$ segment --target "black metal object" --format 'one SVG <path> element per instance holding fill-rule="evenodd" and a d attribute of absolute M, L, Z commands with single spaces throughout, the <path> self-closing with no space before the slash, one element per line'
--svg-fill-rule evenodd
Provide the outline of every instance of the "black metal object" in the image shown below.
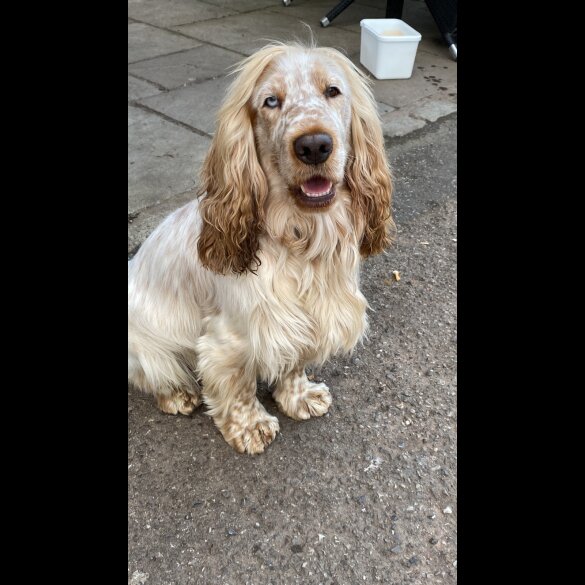
<path fill-rule="evenodd" d="M 328 12 L 326 16 L 321 19 L 320 22 L 322 27 L 327 27 L 333 20 L 335 18 L 342 12 L 350 5 L 355 1 L 353 0 L 343 0 L 337 4 L 333 9 Z"/>
<path fill-rule="evenodd" d="M 342 12 L 355 1 L 353 0 L 342 0 L 324 17 L 320 20 L 321 26 L 326 27 Z M 401 18 L 403 8 L 404 0 L 387 0 L 386 11 L 386 18 Z"/>
<path fill-rule="evenodd" d="M 426 0 L 426 3 L 449 49 L 450 54 L 454 60 L 457 60 L 457 0 Z"/>
<path fill-rule="evenodd" d="M 402 15 L 404 0 L 387 0 L 386 9 L 386 13 L 385 18 L 394 18 L 401 19 Z"/>

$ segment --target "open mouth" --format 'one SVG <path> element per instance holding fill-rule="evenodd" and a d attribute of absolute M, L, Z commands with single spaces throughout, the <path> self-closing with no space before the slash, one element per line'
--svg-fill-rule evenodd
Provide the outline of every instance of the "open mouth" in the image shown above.
<path fill-rule="evenodd" d="M 329 180 L 323 177 L 317 176 L 306 181 L 294 190 L 295 195 L 298 201 L 303 205 L 309 207 L 324 207 L 330 204 L 335 195 L 335 189 L 333 183 Z"/>

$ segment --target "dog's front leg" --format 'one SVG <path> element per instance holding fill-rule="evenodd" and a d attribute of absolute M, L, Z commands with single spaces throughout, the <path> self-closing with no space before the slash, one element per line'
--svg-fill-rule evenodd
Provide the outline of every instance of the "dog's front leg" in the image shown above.
<path fill-rule="evenodd" d="M 198 340 L 198 368 L 202 383 L 202 396 L 215 423 L 228 443 L 239 452 L 252 454 L 261 453 L 274 439 L 279 430 L 278 419 L 267 412 L 256 396 L 257 385 L 255 368 L 250 360 L 250 352 L 246 341 L 231 329 L 222 320 L 209 324 L 206 333 Z"/>
<path fill-rule="evenodd" d="M 288 416 L 296 420 L 303 420 L 323 415 L 327 412 L 332 401 L 328 388 L 324 383 L 315 383 L 308 380 L 303 366 L 299 366 L 278 381 L 273 396 L 281 411 Z"/>

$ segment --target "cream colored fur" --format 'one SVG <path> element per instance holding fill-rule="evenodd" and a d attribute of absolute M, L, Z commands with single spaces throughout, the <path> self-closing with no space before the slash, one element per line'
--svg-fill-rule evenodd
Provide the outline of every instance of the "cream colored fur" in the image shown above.
<path fill-rule="evenodd" d="M 326 385 L 308 382 L 303 367 L 322 363 L 333 354 L 350 352 L 367 330 L 366 301 L 359 288 L 359 271 L 362 257 L 381 251 L 389 242 L 393 226 L 390 214 L 391 183 L 375 103 L 363 75 L 346 58 L 334 50 L 271 44 L 243 62 L 219 113 L 218 129 L 202 172 L 203 196 L 173 213 L 151 234 L 129 265 L 129 380 L 143 390 L 155 394 L 162 411 L 188 413 L 203 400 L 225 439 L 240 452 L 260 453 L 279 431 L 278 420 L 268 414 L 256 397 L 257 378 L 275 385 L 274 399 L 285 414 L 299 420 L 326 413 L 332 400 Z M 321 210 L 308 209 L 297 203 L 290 189 L 315 175 L 315 169 L 295 158 L 291 143 L 304 132 L 319 130 L 332 135 L 335 149 L 318 170 L 337 186 L 333 203 Z M 283 102 L 277 112 L 263 107 L 265 98 L 277 92 Z M 341 95 L 330 99 L 323 96 L 323 83 L 341 88 Z"/>

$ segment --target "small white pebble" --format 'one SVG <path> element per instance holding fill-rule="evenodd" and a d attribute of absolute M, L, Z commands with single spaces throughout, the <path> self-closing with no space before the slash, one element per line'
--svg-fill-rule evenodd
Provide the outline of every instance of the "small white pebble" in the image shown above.
<path fill-rule="evenodd" d="M 449 506 L 447 506 L 443 511 L 444 514 L 452 514 L 452 508 Z"/>
<path fill-rule="evenodd" d="M 144 585 L 144 584 L 147 580 L 149 576 L 149 574 L 136 570 L 132 575 L 130 581 L 129 580 L 129 585 Z"/>

